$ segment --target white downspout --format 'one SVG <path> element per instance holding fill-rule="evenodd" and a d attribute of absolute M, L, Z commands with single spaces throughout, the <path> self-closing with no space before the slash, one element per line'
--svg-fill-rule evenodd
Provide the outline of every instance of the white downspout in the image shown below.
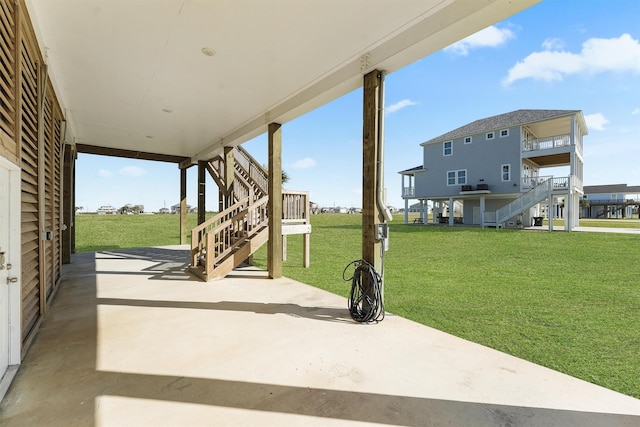
<path fill-rule="evenodd" d="M 383 199 L 383 185 L 384 163 L 384 80 L 385 75 L 384 71 L 380 71 L 380 87 L 378 105 L 378 134 L 377 161 L 376 184 L 376 201 L 378 209 L 384 218 L 383 223 L 393 220 L 390 212 L 386 206 Z"/>

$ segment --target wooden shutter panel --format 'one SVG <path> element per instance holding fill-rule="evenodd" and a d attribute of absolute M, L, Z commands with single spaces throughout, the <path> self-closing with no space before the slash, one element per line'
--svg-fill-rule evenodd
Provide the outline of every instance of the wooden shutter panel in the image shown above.
<path fill-rule="evenodd" d="M 22 270 L 21 274 L 22 306 L 22 340 L 26 341 L 41 315 L 40 294 L 40 264 L 39 193 L 38 127 L 38 65 L 36 52 L 28 41 L 27 37 L 22 37 L 20 65 L 21 113 L 20 117 L 21 131 L 22 201 Z"/>
<path fill-rule="evenodd" d="M 0 127 L 12 140 L 15 136 L 15 51 L 15 36 L 16 26 L 14 21 L 15 15 L 15 5 L 14 1 L 8 0 L 0 0 Z"/>

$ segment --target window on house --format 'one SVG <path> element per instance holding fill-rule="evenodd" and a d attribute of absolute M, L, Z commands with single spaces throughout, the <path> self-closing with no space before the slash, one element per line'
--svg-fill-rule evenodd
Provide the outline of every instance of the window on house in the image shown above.
<path fill-rule="evenodd" d="M 458 172 L 457 170 L 457 175 L 458 185 L 461 185 L 466 184 L 466 170 L 459 170 Z"/>
<path fill-rule="evenodd" d="M 510 181 L 510 164 L 504 164 L 501 166 L 502 174 L 502 182 Z"/>
<path fill-rule="evenodd" d="M 486 135 L 486 139 L 489 140 L 491 140 L 495 138 L 495 133 L 493 132 L 488 132 Z"/>
<path fill-rule="evenodd" d="M 471 144 L 472 142 L 472 137 L 468 136 L 470 137 L 465 137 L 464 140 L 464 144 Z"/>
<path fill-rule="evenodd" d="M 452 171 L 448 171 L 447 174 L 447 184 L 448 186 L 459 185 L 463 185 L 467 183 L 466 175 L 467 171 L 465 170 L 454 170 Z"/>
<path fill-rule="evenodd" d="M 503 137 L 508 137 L 509 135 L 509 129 L 504 129 L 500 131 L 500 135 L 501 139 Z"/>
<path fill-rule="evenodd" d="M 455 185 L 456 183 L 456 172 L 454 171 L 448 171 L 447 174 L 447 184 L 448 186 Z"/>
<path fill-rule="evenodd" d="M 448 141 L 443 143 L 443 155 L 446 156 L 451 156 L 452 154 L 452 141 Z"/>

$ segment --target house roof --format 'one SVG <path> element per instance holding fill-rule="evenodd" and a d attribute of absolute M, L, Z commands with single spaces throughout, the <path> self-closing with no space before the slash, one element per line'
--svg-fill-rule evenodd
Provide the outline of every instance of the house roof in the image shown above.
<path fill-rule="evenodd" d="M 521 109 L 518 110 L 477 120 L 422 143 L 423 146 L 429 144 L 437 143 L 462 137 L 521 125 L 525 124 L 538 122 L 542 121 L 575 114 L 581 112 L 581 110 L 543 110 Z"/>
<path fill-rule="evenodd" d="M 413 172 L 421 171 L 425 170 L 424 169 L 423 165 L 421 165 L 408 169 L 398 172 L 400 174 L 413 174 Z"/>
<path fill-rule="evenodd" d="M 640 186 L 629 186 L 626 184 L 610 184 L 606 185 L 600 185 L 584 186 L 583 190 L 585 194 L 615 193 L 640 193 Z"/>
<path fill-rule="evenodd" d="M 276 1 L 252 0 L 217 1 L 153 0 L 25 0 L 52 83 L 66 117 L 66 140 L 84 147 L 101 147 L 113 155 L 120 150 L 137 151 L 207 161 L 227 146 L 234 146 L 266 132 L 269 122 L 285 123 L 362 86 L 363 76 L 373 70 L 395 71 L 534 4 L 541 0 L 446 1 L 438 0 L 371 1 L 367 0 L 280 0 Z"/>

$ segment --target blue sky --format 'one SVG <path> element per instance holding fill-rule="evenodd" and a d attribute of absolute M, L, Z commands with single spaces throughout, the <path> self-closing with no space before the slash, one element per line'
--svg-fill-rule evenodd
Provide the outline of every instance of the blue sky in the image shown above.
<path fill-rule="evenodd" d="M 401 176 L 396 172 L 422 164 L 420 143 L 475 120 L 519 109 L 582 109 L 590 131 L 584 140 L 584 185 L 627 183 L 640 186 L 640 0 L 546 0 L 539 4 L 386 77 L 385 154 L 385 184 L 388 204 L 399 208 L 405 206 L 400 196 Z M 290 179 L 285 188 L 310 191 L 312 200 L 323 206 L 361 207 L 362 133 L 362 91 L 357 90 L 283 126 L 283 167 Z M 80 154 L 77 163 L 77 186 L 76 205 L 93 212 L 103 203 L 119 207 L 127 203 L 144 204 L 146 211 L 156 211 L 179 202 L 179 172 L 176 165 Z M 267 164 L 267 137 L 263 135 L 243 144 L 259 162 Z M 188 176 L 188 203 L 196 206 L 196 168 L 190 168 Z M 207 208 L 216 208 L 217 190 L 212 180 L 207 182 Z"/>

